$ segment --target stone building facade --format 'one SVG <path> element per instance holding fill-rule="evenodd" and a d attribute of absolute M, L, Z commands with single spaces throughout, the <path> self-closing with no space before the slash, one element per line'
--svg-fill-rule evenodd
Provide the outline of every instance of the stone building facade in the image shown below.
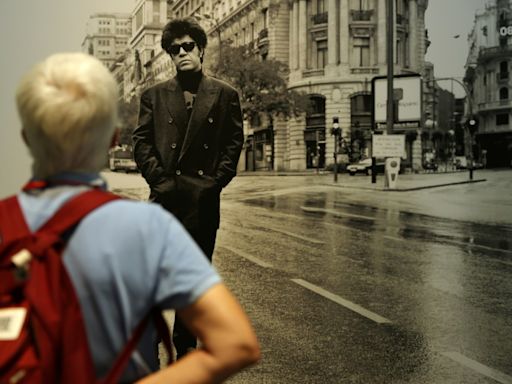
<path fill-rule="evenodd" d="M 474 157 L 490 167 L 512 166 L 512 160 L 512 44 L 512 0 L 493 0 L 487 4 L 484 10 L 476 14 L 473 28 L 468 38 L 469 44 L 469 52 L 466 65 L 465 81 L 471 94 L 472 110 L 478 121 L 478 129 L 475 135 Z"/>

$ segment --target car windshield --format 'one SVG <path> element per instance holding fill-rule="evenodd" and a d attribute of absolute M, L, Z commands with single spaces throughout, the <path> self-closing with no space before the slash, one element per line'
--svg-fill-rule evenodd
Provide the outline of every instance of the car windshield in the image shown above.
<path fill-rule="evenodd" d="M 132 152 L 128 150 L 118 150 L 113 152 L 112 156 L 119 159 L 132 159 Z"/>

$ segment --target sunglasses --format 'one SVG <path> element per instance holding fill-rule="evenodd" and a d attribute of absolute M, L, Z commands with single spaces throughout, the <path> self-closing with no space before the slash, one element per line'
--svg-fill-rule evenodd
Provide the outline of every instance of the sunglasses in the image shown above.
<path fill-rule="evenodd" d="M 190 52 L 196 47 L 196 43 L 194 42 L 185 42 L 181 44 L 172 44 L 169 49 L 170 54 L 174 55 L 178 55 L 182 47 L 186 53 Z"/>

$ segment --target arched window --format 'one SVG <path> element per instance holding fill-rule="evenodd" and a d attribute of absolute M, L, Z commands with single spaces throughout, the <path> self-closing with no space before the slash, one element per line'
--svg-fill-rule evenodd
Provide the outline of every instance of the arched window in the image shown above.
<path fill-rule="evenodd" d="M 509 92 L 508 88 L 504 87 L 501 87 L 499 91 L 499 99 L 502 100 L 508 100 L 509 96 Z"/>
<path fill-rule="evenodd" d="M 325 142 L 326 138 L 325 129 L 325 97 L 321 95 L 310 95 L 310 111 L 308 111 L 306 118 L 306 128 L 304 132 L 304 138 L 306 146 L 306 168 L 323 168 L 325 165 Z"/>

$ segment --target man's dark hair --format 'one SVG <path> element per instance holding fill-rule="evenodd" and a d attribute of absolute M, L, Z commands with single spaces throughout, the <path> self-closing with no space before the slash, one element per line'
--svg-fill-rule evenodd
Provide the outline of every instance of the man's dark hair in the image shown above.
<path fill-rule="evenodd" d="M 190 17 L 179 19 L 174 19 L 167 23 L 163 30 L 162 34 L 161 45 L 164 50 L 165 51 L 170 54 L 170 47 L 174 39 L 184 37 L 182 36 L 189 35 L 193 39 L 199 48 L 204 49 L 207 44 L 207 36 L 205 31 L 199 24 L 195 18 Z"/>

